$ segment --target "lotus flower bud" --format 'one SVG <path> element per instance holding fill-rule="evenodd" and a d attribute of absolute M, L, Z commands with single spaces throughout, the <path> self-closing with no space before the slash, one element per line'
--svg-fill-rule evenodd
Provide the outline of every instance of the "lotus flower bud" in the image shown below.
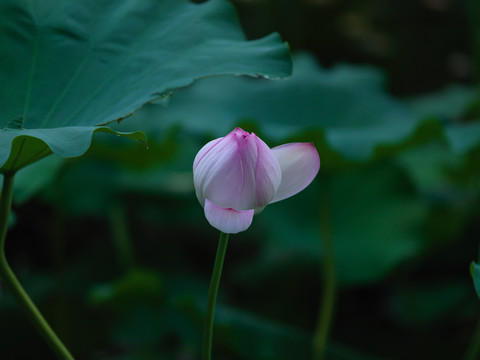
<path fill-rule="evenodd" d="M 204 208 L 206 217 L 210 224 L 221 231 L 227 233 L 236 233 L 246 230 L 250 225 L 254 215 L 260 212 L 270 203 L 287 198 L 299 192 L 309 185 L 318 172 L 320 165 L 320 159 L 314 146 L 310 143 L 294 143 L 282 145 L 271 149 L 257 136 L 244 131 L 240 128 L 236 128 L 226 136 L 207 143 L 196 155 L 193 166 L 194 184 L 198 200 Z"/>

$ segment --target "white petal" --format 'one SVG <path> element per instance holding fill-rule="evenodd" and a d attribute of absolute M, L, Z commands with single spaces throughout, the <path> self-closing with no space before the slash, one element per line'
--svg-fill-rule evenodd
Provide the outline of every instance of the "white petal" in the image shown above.
<path fill-rule="evenodd" d="M 251 224 L 255 210 L 241 210 L 241 211 L 230 208 L 224 208 L 216 205 L 207 199 L 205 199 L 204 213 L 211 226 L 225 233 L 234 234 L 246 230 Z"/>
<path fill-rule="evenodd" d="M 207 153 L 219 142 L 224 138 L 222 137 L 223 138 L 218 138 L 211 141 L 202 147 L 195 157 L 193 165 L 193 170 L 194 172 L 198 164 Z"/>
<path fill-rule="evenodd" d="M 313 180 L 319 171 L 320 165 L 320 159 L 317 151 L 312 143 L 289 143 L 273 148 L 272 151 L 279 162 L 282 174 L 282 181 L 271 203 L 276 202 L 292 196 L 306 188 Z"/>

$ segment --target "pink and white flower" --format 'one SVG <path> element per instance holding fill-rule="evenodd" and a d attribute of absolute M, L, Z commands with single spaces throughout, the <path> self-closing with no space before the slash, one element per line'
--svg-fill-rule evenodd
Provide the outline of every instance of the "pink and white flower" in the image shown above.
<path fill-rule="evenodd" d="M 320 166 L 320 159 L 317 151 L 312 143 L 290 143 L 275 147 L 271 149 L 258 137 L 253 133 L 246 132 L 240 128 L 236 128 L 226 136 L 208 142 L 196 155 L 193 166 L 194 184 L 198 200 L 204 208 L 205 215 L 208 221 L 212 226 L 225 233 L 236 233 L 246 230 L 250 225 L 254 215 L 262 211 L 268 204 L 288 198 L 296 194 L 308 186 L 318 173 Z"/>

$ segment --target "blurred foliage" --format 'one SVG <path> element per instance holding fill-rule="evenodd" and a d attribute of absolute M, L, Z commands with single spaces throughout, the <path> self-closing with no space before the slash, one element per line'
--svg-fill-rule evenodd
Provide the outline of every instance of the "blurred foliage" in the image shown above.
<path fill-rule="evenodd" d="M 174 124 L 179 124 L 191 131 L 215 137 L 222 136 L 240 121 L 248 127 L 249 122 L 263 136 L 277 144 L 294 136 L 296 140 L 313 141 L 318 145 L 320 153 L 327 155 L 327 159 L 323 161 L 326 166 L 335 166 L 337 162 L 330 161 L 330 157 L 358 160 L 368 160 L 380 145 L 392 146 L 403 142 L 413 134 L 418 126 L 418 122 L 399 101 L 392 98 L 381 89 L 382 75 L 375 69 L 342 65 L 328 71 L 318 67 L 313 58 L 305 54 L 296 57 L 293 77 L 284 81 L 254 81 L 244 78 L 220 77 L 202 80 L 182 91 L 174 92 L 167 107 L 148 106 L 136 115 L 136 124 L 144 123 L 149 133 L 162 133 Z M 202 114 L 202 122 L 198 118 L 199 109 Z M 163 120 L 154 122 L 151 118 L 158 118 Z"/>
<path fill-rule="evenodd" d="M 474 287 L 478 297 L 480 298 L 480 267 L 477 263 L 473 262 L 471 264 L 470 270 L 473 280 L 474 283 Z"/>
<path fill-rule="evenodd" d="M 327 360 L 461 358 L 471 346 L 478 320 L 478 264 L 472 264 L 473 287 L 468 265 L 477 258 L 480 234 L 480 99 L 471 73 L 453 73 L 465 65 L 448 65 L 456 53 L 472 64 L 466 26 L 466 6 L 465 2 L 433 1 L 412 2 L 374 1 L 273 1 L 236 1 L 247 36 L 254 37 L 279 29 L 292 48 L 311 51 L 295 53 L 293 77 L 278 81 L 233 77 L 207 78 L 171 93 L 166 104 L 149 104 L 112 129 L 124 132 L 140 129 L 146 133 L 148 147 L 124 138 L 97 133 L 89 151 L 80 158 L 66 160 L 50 156 L 18 172 L 15 191 L 16 224 L 11 228 L 7 244 L 10 259 L 29 292 L 79 359 L 198 359 L 207 291 L 218 235 L 207 223 L 193 191 L 191 168 L 194 156 L 206 141 L 222 136 L 236 126 L 258 133 L 271 147 L 289 141 L 313 141 L 318 149 L 323 163 L 318 177 L 305 191 L 288 200 L 266 207 L 247 232 L 231 237 L 220 289 L 214 341 L 214 358 L 234 360 L 311 359 L 311 342 L 322 294 L 325 222 L 329 222 L 334 245 L 338 293 Z M 2 352 L 8 358 L 29 359 L 33 350 L 39 359 L 52 357 L 5 291 L 0 294 Z M 438 41 L 424 43 L 435 35 Z"/>

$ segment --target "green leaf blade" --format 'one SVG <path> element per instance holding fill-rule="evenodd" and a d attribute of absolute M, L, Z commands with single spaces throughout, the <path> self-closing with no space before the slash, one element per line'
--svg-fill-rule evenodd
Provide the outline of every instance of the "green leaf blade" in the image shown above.
<path fill-rule="evenodd" d="M 71 0 L 59 2 L 49 1 L 29 3 L 7 0 L 0 3 L 0 82 L 7 85 L 0 90 L 0 127 L 5 129 L 12 119 L 23 117 L 22 132 L 4 134 L 1 139 L 6 149 L 17 136 L 40 136 L 51 150 L 61 156 L 72 153 L 77 154 L 89 142 L 95 126 L 123 118 L 172 89 L 189 85 L 196 79 L 213 75 L 234 74 L 277 78 L 289 75 L 291 71 L 288 48 L 276 34 L 254 41 L 246 41 L 232 5 L 227 0 L 211 0 L 200 5 L 186 0 L 122 0 L 114 2 L 89 0 L 80 2 Z M 71 150 L 62 141 L 63 137 L 78 140 L 71 143 Z M 52 132 L 34 133 L 39 129 L 57 129 Z M 0 166 L 4 164 L 7 151 L 3 149 Z"/>

